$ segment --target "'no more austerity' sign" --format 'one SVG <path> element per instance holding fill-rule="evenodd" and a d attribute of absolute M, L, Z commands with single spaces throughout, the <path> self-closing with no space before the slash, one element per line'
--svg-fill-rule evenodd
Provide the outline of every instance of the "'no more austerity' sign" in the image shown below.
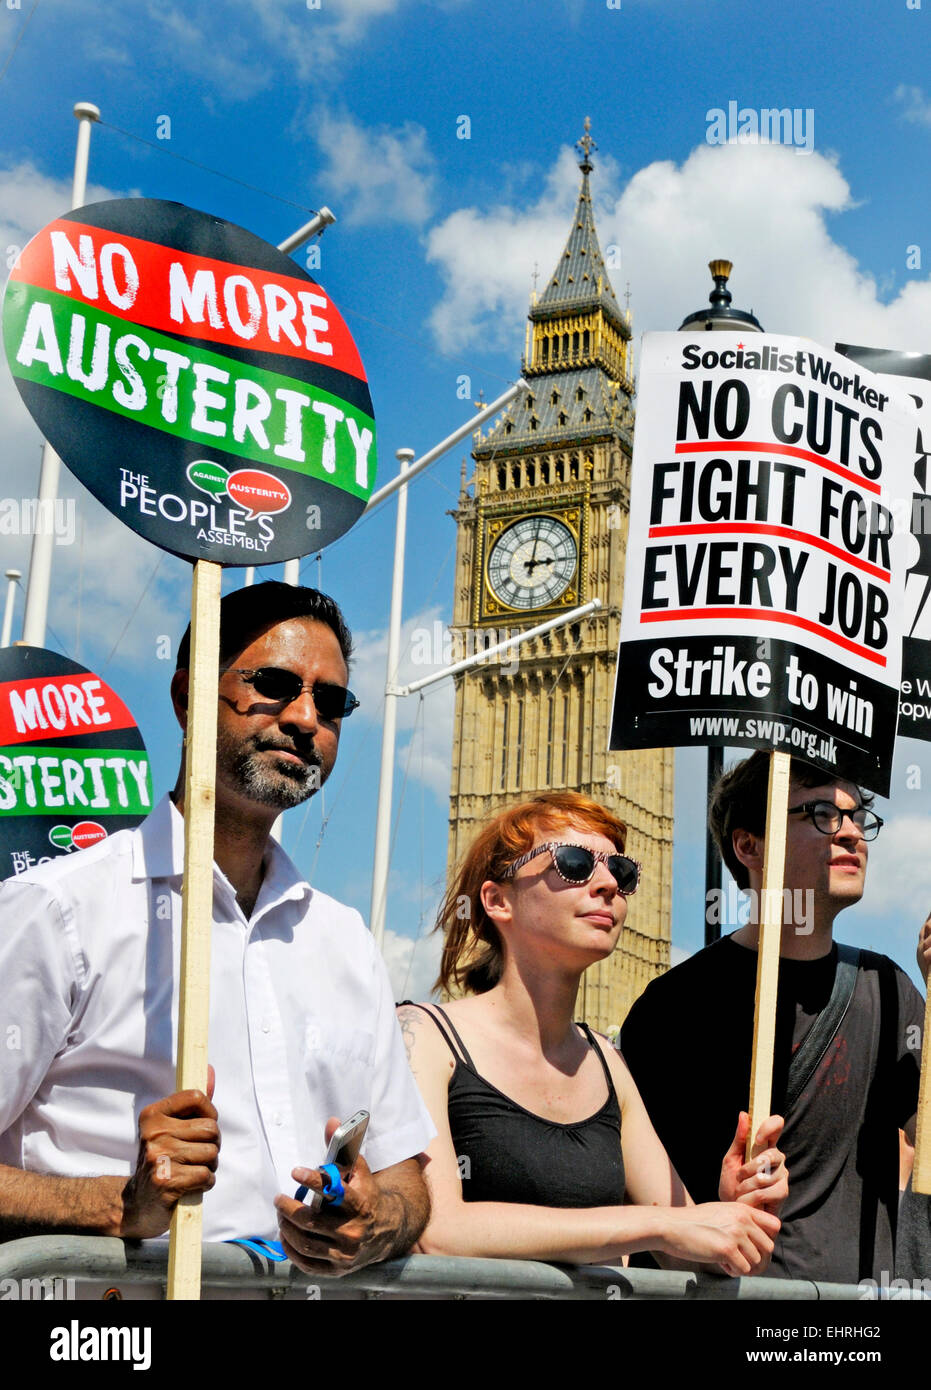
<path fill-rule="evenodd" d="M 914 426 L 882 378 L 807 340 L 766 335 L 646 334 L 642 356 L 627 565 L 611 747 L 729 744 L 788 751 L 887 795 L 897 714 L 908 527 L 896 528 L 900 499 L 911 496 Z"/>
<path fill-rule="evenodd" d="M 46 437 L 71 469 L 112 513 L 163 550 L 227 565 L 268 564 L 303 555 L 334 540 L 353 524 L 372 490 L 375 471 L 374 419 L 364 369 L 345 323 L 326 293 L 286 255 L 239 227 L 172 202 L 128 198 L 84 207 L 53 221 L 26 246 L 11 275 L 2 310 L 7 359 L 24 401 Z"/>
<path fill-rule="evenodd" d="M 34 647 L 14 647 L 0 651 L 0 878 L 21 873 L 33 864 L 95 844 L 118 830 L 136 826 L 151 810 L 151 777 L 145 746 L 129 709 L 108 685 L 89 670 L 55 653 Z"/>

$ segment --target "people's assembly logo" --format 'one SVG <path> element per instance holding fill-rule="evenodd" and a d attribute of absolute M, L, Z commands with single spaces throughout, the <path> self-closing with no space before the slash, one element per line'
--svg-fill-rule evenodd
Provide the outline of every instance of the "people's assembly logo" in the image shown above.
<path fill-rule="evenodd" d="M 187 477 L 193 485 L 219 502 L 228 497 L 245 511 L 247 521 L 255 520 L 259 515 L 271 515 L 287 510 L 291 504 L 291 494 L 285 482 L 259 469 L 240 469 L 232 472 L 219 463 L 208 459 L 197 459 L 187 466 Z"/>

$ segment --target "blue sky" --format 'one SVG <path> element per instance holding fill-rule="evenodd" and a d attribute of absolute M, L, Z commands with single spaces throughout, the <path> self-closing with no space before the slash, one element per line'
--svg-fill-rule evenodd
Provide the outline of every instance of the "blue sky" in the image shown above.
<path fill-rule="evenodd" d="M 0 0 L 0 86 L 8 119 L 0 170 L 0 252 L 8 261 L 35 231 L 69 206 L 77 99 L 96 102 L 104 120 L 92 133 L 89 200 L 135 193 L 174 200 L 217 214 L 277 243 L 325 202 L 339 219 L 322 239 L 319 278 L 344 314 L 367 367 L 379 431 L 379 483 L 393 475 L 398 446 L 424 451 L 466 419 L 480 391 L 490 401 L 517 375 L 534 268 L 547 276 L 566 237 L 580 177 L 572 150 L 588 114 L 597 146 L 593 184 L 601 247 L 619 247 L 618 297 L 629 287 L 635 332 L 671 328 L 707 299 L 709 258 L 732 258 L 734 298 L 773 331 L 929 351 L 931 82 L 926 75 L 931 4 L 785 1 L 780 6 L 698 0 L 538 0 L 532 7 L 509 0 L 323 0 L 313 9 L 303 0 L 131 0 L 106 8 L 93 0 Z M 180 744 L 166 696 L 171 663 L 156 655 L 184 629 L 190 568 L 135 539 L 68 477 L 62 490 L 75 500 L 75 542 L 57 547 L 48 645 L 101 671 L 132 706 L 149 746 L 158 793 L 173 783 Z M 317 885 L 368 912 L 394 510 L 390 504 L 302 569 L 342 603 L 360 646 L 353 684 L 365 703 L 346 726 L 338 766 L 324 794 L 286 817 L 285 845 Z M 449 684 L 403 706 L 394 803 L 403 798 L 392 863 L 389 952 L 398 991 L 423 996 L 434 954 L 410 941 L 427 928 L 444 873 L 452 699 Z M 887 951 L 913 972 L 914 936 L 931 903 L 931 855 L 927 854 L 930 761 L 922 744 L 901 741 L 864 905 L 843 919 L 843 938 Z M 411 488 L 402 679 L 429 673 L 410 661 L 417 631 L 449 618 L 460 447 Z M 685 951 L 701 945 L 703 852 L 699 753 L 678 759 L 673 943 Z M 812 147 L 706 143 L 709 110 L 798 107 Z M 33 496 L 41 441 L 4 370 L 0 383 L 4 496 Z M 28 568 L 27 538 L 3 537 L 4 567 Z"/>

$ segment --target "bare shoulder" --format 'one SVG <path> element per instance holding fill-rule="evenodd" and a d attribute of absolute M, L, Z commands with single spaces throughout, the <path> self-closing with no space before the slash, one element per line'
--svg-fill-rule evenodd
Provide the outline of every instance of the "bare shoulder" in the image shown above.
<path fill-rule="evenodd" d="M 410 1067 L 415 1076 L 420 1072 L 444 1068 L 448 1073 L 452 1072 L 454 1063 L 447 1046 L 436 1024 L 430 1016 L 433 1012 L 430 1005 L 405 1004 L 397 1006 L 397 1017 Z"/>
<path fill-rule="evenodd" d="M 627 1065 L 618 1049 L 614 1046 L 609 1038 L 593 1029 L 592 1033 L 606 1061 L 617 1091 L 619 1099 L 623 1105 L 632 1091 L 636 1089 L 632 1076 Z"/>

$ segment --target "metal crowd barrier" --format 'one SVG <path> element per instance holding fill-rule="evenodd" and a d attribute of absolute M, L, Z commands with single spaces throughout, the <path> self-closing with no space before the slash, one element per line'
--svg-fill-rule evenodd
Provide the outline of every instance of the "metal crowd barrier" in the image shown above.
<path fill-rule="evenodd" d="M 863 1286 L 763 1277 L 731 1279 L 708 1274 L 603 1266 L 568 1266 L 535 1261 L 414 1255 L 374 1265 L 340 1279 L 322 1279 L 304 1274 L 288 1262 L 275 1263 L 241 1246 L 223 1243 L 203 1246 L 202 1296 L 209 1299 L 245 1298 L 307 1300 L 391 1298 L 414 1299 L 644 1300 L 659 1301 L 711 1300 L 728 1301 L 859 1301 L 869 1296 L 885 1299 L 931 1299 L 931 1279 L 921 1289 L 897 1286 L 894 1280 L 866 1293 Z M 0 1299 L 164 1298 L 168 1255 L 168 1241 L 127 1242 L 114 1238 L 43 1235 L 0 1244 Z"/>

